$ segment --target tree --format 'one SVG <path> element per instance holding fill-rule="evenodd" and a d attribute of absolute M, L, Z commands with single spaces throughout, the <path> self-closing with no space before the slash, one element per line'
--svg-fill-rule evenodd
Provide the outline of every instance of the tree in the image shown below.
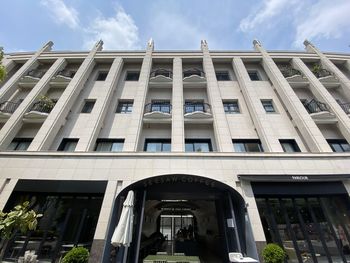
<path fill-rule="evenodd" d="M 2 65 L 3 53 L 4 55 L 3 50 L 3 49 L 4 48 L 0 47 L 0 82 L 1 82 L 5 79 L 6 75 L 6 70 L 4 66 Z"/>

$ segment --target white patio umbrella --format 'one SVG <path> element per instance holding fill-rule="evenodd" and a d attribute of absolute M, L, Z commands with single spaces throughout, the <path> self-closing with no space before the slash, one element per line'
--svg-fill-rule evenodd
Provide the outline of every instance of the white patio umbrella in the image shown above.
<path fill-rule="evenodd" d="M 111 240 L 111 244 L 116 247 L 118 246 L 122 246 L 129 247 L 132 240 L 133 220 L 134 195 L 134 191 L 129 191 L 126 199 L 123 204 L 122 212 L 117 226 L 116 227 Z"/>

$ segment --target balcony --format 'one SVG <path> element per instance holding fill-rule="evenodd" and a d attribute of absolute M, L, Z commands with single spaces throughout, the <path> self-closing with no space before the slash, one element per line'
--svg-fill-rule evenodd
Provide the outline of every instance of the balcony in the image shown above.
<path fill-rule="evenodd" d="M 184 87 L 188 86 L 193 87 L 205 87 L 206 84 L 206 80 L 205 73 L 201 70 L 197 68 L 192 68 L 183 71 L 183 83 Z"/>
<path fill-rule="evenodd" d="M 184 106 L 184 115 L 185 121 L 205 123 L 209 123 L 212 122 L 212 117 L 211 108 L 209 104 L 208 103 L 198 102 L 192 101 L 194 102 L 186 102 Z"/>
<path fill-rule="evenodd" d="M 339 81 L 334 75 L 334 74 L 327 70 L 323 68 L 318 64 L 315 64 L 312 68 L 311 70 L 313 73 L 326 88 L 335 88 L 340 86 L 340 82 Z"/>
<path fill-rule="evenodd" d="M 52 110 L 55 105 L 55 102 L 49 99 L 45 100 L 41 100 L 37 102 L 36 102 L 29 108 L 28 112 L 24 114 L 24 122 L 36 123 L 40 123 L 44 121 Z"/>
<path fill-rule="evenodd" d="M 293 88 L 300 88 L 305 87 L 308 85 L 308 81 L 299 70 L 297 70 L 289 66 L 285 66 L 279 68 L 281 72 L 286 79 Z"/>
<path fill-rule="evenodd" d="M 171 87 L 172 85 L 172 81 L 173 75 L 172 71 L 165 69 L 160 68 L 155 70 L 150 73 L 150 78 L 149 85 L 152 87 Z"/>
<path fill-rule="evenodd" d="M 323 124 L 330 124 L 338 122 L 334 114 L 330 112 L 328 105 L 315 99 L 312 99 L 309 101 L 306 100 L 302 102 L 305 108 L 316 123 Z"/>
<path fill-rule="evenodd" d="M 26 88 L 30 88 L 34 87 L 43 76 L 46 72 L 47 71 L 39 70 L 35 69 L 28 72 L 25 76 L 21 78 L 18 84 L 21 87 Z"/>
<path fill-rule="evenodd" d="M 350 117 L 350 103 L 339 103 L 339 104 L 345 113 Z"/>
<path fill-rule="evenodd" d="M 59 72 L 58 72 L 56 76 L 51 79 L 50 84 L 51 86 L 58 87 L 66 87 L 67 85 L 71 80 L 74 76 L 76 72 L 74 71 L 67 70 L 63 70 Z"/>
<path fill-rule="evenodd" d="M 167 101 L 159 101 L 157 102 L 153 102 L 145 105 L 144 116 L 144 122 L 149 123 L 164 123 L 171 122 L 171 113 L 172 105 Z"/>
<path fill-rule="evenodd" d="M 18 108 L 19 104 L 20 103 L 15 103 L 10 101 L 7 101 L 0 103 L 0 122 L 5 122 L 15 111 Z"/>

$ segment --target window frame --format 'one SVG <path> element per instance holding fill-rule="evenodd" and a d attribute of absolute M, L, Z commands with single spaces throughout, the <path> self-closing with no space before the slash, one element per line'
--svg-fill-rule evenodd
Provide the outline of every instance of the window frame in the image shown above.
<path fill-rule="evenodd" d="M 277 113 L 276 108 L 272 99 L 261 99 L 261 103 L 266 113 L 270 114 L 273 113 Z M 268 109 L 268 108 L 272 108 L 273 111 L 269 110 Z M 270 105 L 268 105 L 265 103 L 270 103 Z"/>
<path fill-rule="evenodd" d="M 215 71 L 215 73 L 217 81 L 231 81 L 231 79 L 229 71 Z M 218 76 L 219 75 L 222 74 L 220 75 L 225 76 L 226 73 L 227 79 L 219 79 Z"/>
<path fill-rule="evenodd" d="M 139 81 L 140 73 L 140 71 L 127 71 L 125 77 L 125 81 Z M 138 75 L 137 79 L 130 79 L 128 78 L 129 74 L 138 74 Z"/>
<path fill-rule="evenodd" d="M 157 152 L 171 152 L 171 138 L 145 138 L 144 145 L 144 152 L 152 152 L 150 153 Z M 161 150 L 159 151 L 153 151 L 147 150 L 149 142 L 150 143 L 157 143 L 161 144 Z M 164 151 L 164 146 L 169 144 L 170 146 L 169 151 L 165 150 Z"/>
<path fill-rule="evenodd" d="M 288 153 L 297 152 L 301 152 L 300 148 L 297 143 L 296 140 L 292 139 L 279 139 L 279 141 L 284 152 Z M 289 144 L 293 150 L 294 151 L 288 151 L 288 149 L 283 145 L 285 144 Z"/>
<path fill-rule="evenodd" d="M 96 99 L 85 99 L 81 109 L 80 113 L 87 114 L 91 113 L 92 112 L 96 102 Z M 92 103 L 92 106 L 89 107 L 88 103 Z"/>
<path fill-rule="evenodd" d="M 121 152 L 123 151 L 124 141 L 125 141 L 124 139 L 104 138 L 98 138 L 96 141 L 95 147 L 94 150 L 96 152 Z M 107 151 L 101 151 L 97 150 L 99 142 L 100 143 L 111 143 L 110 145 L 110 149 Z M 122 144 L 121 149 L 120 151 L 114 151 L 113 149 L 113 145 L 116 144 Z"/>
<path fill-rule="evenodd" d="M 98 71 L 96 79 L 96 81 L 105 81 L 108 75 L 108 71 Z M 103 76 L 101 79 L 100 76 Z"/>
<path fill-rule="evenodd" d="M 29 147 L 33 140 L 33 138 L 23 137 L 25 138 L 15 137 L 11 142 L 7 148 L 7 151 L 26 151 Z M 29 143 L 27 147 L 24 149 L 19 149 L 19 146 L 25 143 Z M 10 147 L 13 143 L 16 143 L 16 145 L 13 149 L 9 149 Z"/>
<path fill-rule="evenodd" d="M 263 146 L 262 145 L 260 139 L 232 139 L 232 141 L 234 152 L 238 152 L 243 153 L 241 152 L 251 153 L 255 153 L 264 152 Z M 256 145 L 259 150 L 260 151 L 251 151 L 249 148 L 249 144 L 256 144 Z M 235 145 L 239 146 L 239 143 L 241 148 L 243 146 L 244 151 L 238 150 L 237 149 L 235 146 Z"/>
<path fill-rule="evenodd" d="M 248 75 L 251 81 L 260 81 L 262 80 L 260 75 L 258 71 L 259 70 L 247 70 Z M 252 78 L 252 74 L 255 74 L 256 78 L 257 79 Z"/>
<path fill-rule="evenodd" d="M 241 112 L 239 105 L 238 99 L 234 100 L 223 100 L 223 104 L 224 110 L 226 114 L 240 114 Z M 226 106 L 227 104 L 231 104 L 231 106 Z M 236 104 L 236 108 L 235 109 L 234 104 Z M 232 109 L 234 110 L 231 110 Z"/>
<path fill-rule="evenodd" d="M 346 141 L 348 140 L 342 139 L 327 139 L 327 141 L 333 152 L 350 152 L 350 144 Z M 343 151 L 337 151 L 335 147 L 333 146 L 336 145 Z M 349 150 L 344 149 L 344 146 L 342 145 L 347 145 L 347 146 Z"/>
<path fill-rule="evenodd" d="M 133 108 L 133 104 L 134 100 L 118 100 L 118 103 L 115 113 L 128 114 L 132 113 Z M 125 110 L 122 109 L 125 107 Z M 131 109 L 129 112 L 130 107 Z"/>
<path fill-rule="evenodd" d="M 196 153 L 200 152 L 202 153 L 209 152 L 213 152 L 213 150 L 212 143 L 210 138 L 206 139 L 196 139 L 188 138 L 190 139 L 185 139 L 185 152 L 192 152 Z M 204 144 L 202 143 L 207 143 L 208 147 L 208 151 L 196 151 L 195 143 L 196 144 Z M 191 151 L 187 151 L 187 145 L 192 145 L 193 150 Z"/>
<path fill-rule="evenodd" d="M 61 141 L 61 142 L 58 148 L 57 147 L 57 151 L 66 152 L 74 152 L 79 141 L 79 138 L 63 138 Z M 75 143 L 75 147 L 74 147 L 73 151 L 69 150 L 66 149 L 66 146 L 71 143 Z"/>

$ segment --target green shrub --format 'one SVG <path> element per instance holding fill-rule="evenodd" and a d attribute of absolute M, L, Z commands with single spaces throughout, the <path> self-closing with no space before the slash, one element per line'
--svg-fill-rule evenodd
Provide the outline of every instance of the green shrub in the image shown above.
<path fill-rule="evenodd" d="M 82 247 L 74 247 L 65 255 L 62 261 L 62 263 L 87 263 L 88 261 L 89 256 L 89 252 L 86 248 Z"/>
<path fill-rule="evenodd" d="M 272 244 L 269 244 L 264 248 L 262 253 L 263 259 L 265 263 L 283 263 L 286 256 L 285 252 L 279 245 L 271 243 Z"/>

